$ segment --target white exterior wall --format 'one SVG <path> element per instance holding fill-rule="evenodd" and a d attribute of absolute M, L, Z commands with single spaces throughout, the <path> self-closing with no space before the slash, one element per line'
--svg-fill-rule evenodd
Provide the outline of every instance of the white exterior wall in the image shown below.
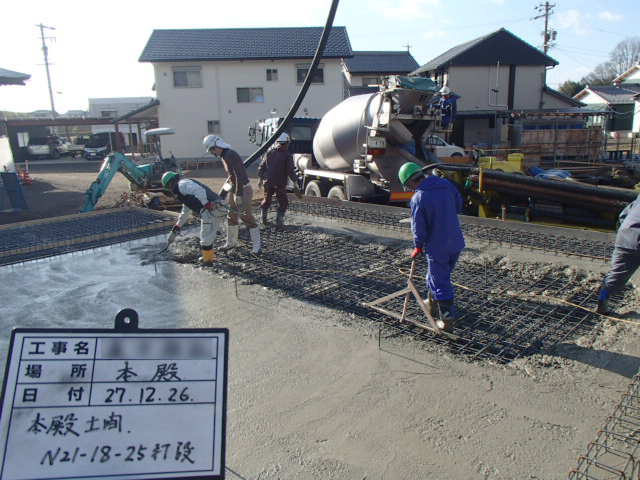
<path fill-rule="evenodd" d="M 634 112 L 636 112 L 634 116 L 633 124 L 632 128 L 634 132 L 640 132 L 640 99 L 635 100 Z"/>
<path fill-rule="evenodd" d="M 594 106 L 597 105 L 607 105 L 607 102 L 600 96 L 592 92 L 588 91 L 583 95 L 578 95 L 574 97 L 578 100 L 588 105 Z"/>
<path fill-rule="evenodd" d="M 466 111 L 507 110 L 509 72 L 507 67 L 502 67 L 498 69 L 494 66 L 487 67 L 469 66 L 467 67 L 450 67 L 448 78 L 448 85 L 451 90 L 461 96 L 457 101 L 458 111 Z M 495 88 L 497 79 L 497 94 L 490 91 Z"/>
<path fill-rule="evenodd" d="M 221 131 L 217 134 L 242 156 L 248 156 L 256 150 L 256 146 L 248 142 L 248 128 L 258 120 L 272 117 L 271 110 L 277 110 L 277 116 L 284 117 L 293 103 L 301 87 L 296 81 L 296 64 L 311 64 L 311 59 L 296 59 L 292 60 L 250 60 L 242 61 L 154 63 L 157 96 L 160 101 L 158 112 L 159 127 L 172 127 L 177 134 L 163 138 L 163 151 L 172 151 L 177 158 L 184 159 L 189 158 L 212 157 L 202 151 L 202 140 L 207 134 L 207 120 L 219 121 Z M 324 69 L 324 84 L 312 84 L 297 112 L 297 116 L 321 117 L 342 99 L 342 70 L 340 59 L 326 59 L 321 62 Z M 172 70 L 174 66 L 201 66 L 202 88 L 174 87 Z M 264 103 L 238 103 L 236 88 L 250 88 L 263 87 Z M 266 69 L 277 69 L 278 81 L 266 81 Z"/>
<path fill-rule="evenodd" d="M 640 83 L 640 68 L 637 68 L 621 82 L 620 86 L 624 86 L 626 84 L 636 84 Z"/>
<path fill-rule="evenodd" d="M 509 90 L 509 65 L 494 65 L 486 66 L 450 67 L 448 85 L 451 90 L 461 96 L 458 100 L 458 110 L 470 111 L 497 110 L 507 110 Z M 514 109 L 532 109 L 539 108 L 545 77 L 545 66 L 517 66 L 516 71 L 514 99 Z"/>

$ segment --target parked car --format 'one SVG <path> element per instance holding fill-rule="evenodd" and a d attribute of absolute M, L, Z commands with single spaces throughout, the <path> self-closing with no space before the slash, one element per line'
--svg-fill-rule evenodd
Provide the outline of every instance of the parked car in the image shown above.
<path fill-rule="evenodd" d="M 69 153 L 69 143 L 57 136 L 49 136 L 45 137 L 34 137 L 29 140 L 27 148 L 27 152 L 30 158 L 45 158 L 49 157 L 53 158 L 57 158 L 65 154 Z"/>
<path fill-rule="evenodd" d="M 453 144 L 450 144 L 438 136 L 433 134 L 426 138 L 425 147 L 429 149 L 434 149 L 436 156 L 440 158 L 444 157 L 448 157 L 465 156 L 465 150 Z"/>
<path fill-rule="evenodd" d="M 117 146 L 117 136 L 115 132 L 99 132 L 91 136 L 89 140 L 84 146 L 84 157 L 87 159 L 101 159 L 107 156 L 111 152 L 116 150 Z M 120 147 L 124 148 L 125 144 L 124 137 L 121 133 L 119 134 L 120 140 Z"/>

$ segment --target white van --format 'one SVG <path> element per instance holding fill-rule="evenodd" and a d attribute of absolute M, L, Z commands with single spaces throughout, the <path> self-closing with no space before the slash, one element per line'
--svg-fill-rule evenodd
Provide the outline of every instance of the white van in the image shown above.
<path fill-rule="evenodd" d="M 449 144 L 437 135 L 433 134 L 426 138 L 425 145 L 426 149 L 434 150 L 437 157 L 448 157 L 465 156 L 465 151 L 461 148 L 453 144 Z"/>

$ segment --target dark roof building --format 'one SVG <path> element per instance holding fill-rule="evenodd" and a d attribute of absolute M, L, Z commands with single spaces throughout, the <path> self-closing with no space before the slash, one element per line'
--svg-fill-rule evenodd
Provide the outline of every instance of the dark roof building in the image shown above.
<path fill-rule="evenodd" d="M 382 75 L 389 74 L 397 74 L 404 75 L 418 68 L 419 65 L 410 53 L 406 51 L 354 51 L 352 58 L 345 58 L 345 64 L 351 74 L 378 74 Z"/>
<path fill-rule="evenodd" d="M 291 28 L 238 28 L 154 30 L 139 59 L 140 62 L 205 61 L 264 59 L 313 58 L 323 31 L 323 27 L 295 27 Z M 345 27 L 333 27 L 324 51 L 323 58 L 341 58 L 353 56 L 349 39 Z"/>
<path fill-rule="evenodd" d="M 31 75 L 13 71 L 6 69 L 0 68 L 0 85 L 20 85 L 24 86 L 26 80 L 30 79 Z"/>
<path fill-rule="evenodd" d="M 535 65 L 556 66 L 558 62 L 505 29 L 501 29 L 486 35 L 456 46 L 430 61 L 412 72 L 412 75 L 419 75 L 427 71 L 445 69 L 451 66 L 474 66 L 495 65 L 497 61 L 504 65 Z"/>
<path fill-rule="evenodd" d="M 634 102 L 634 97 L 640 93 L 640 85 L 636 84 L 626 84 L 623 86 L 608 85 L 592 86 L 587 86 L 583 91 L 576 95 L 577 99 L 584 97 L 586 93 L 591 92 L 602 98 L 604 102 L 614 105 L 626 104 L 630 104 Z"/>

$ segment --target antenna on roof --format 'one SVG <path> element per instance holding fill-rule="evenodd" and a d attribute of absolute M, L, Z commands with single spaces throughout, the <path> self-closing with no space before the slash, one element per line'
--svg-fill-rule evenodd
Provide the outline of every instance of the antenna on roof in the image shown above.
<path fill-rule="evenodd" d="M 402 46 L 407 48 L 407 52 L 410 53 L 410 47 L 413 46 L 409 44 L 411 43 L 407 42 L 407 45 L 404 45 Z"/>

